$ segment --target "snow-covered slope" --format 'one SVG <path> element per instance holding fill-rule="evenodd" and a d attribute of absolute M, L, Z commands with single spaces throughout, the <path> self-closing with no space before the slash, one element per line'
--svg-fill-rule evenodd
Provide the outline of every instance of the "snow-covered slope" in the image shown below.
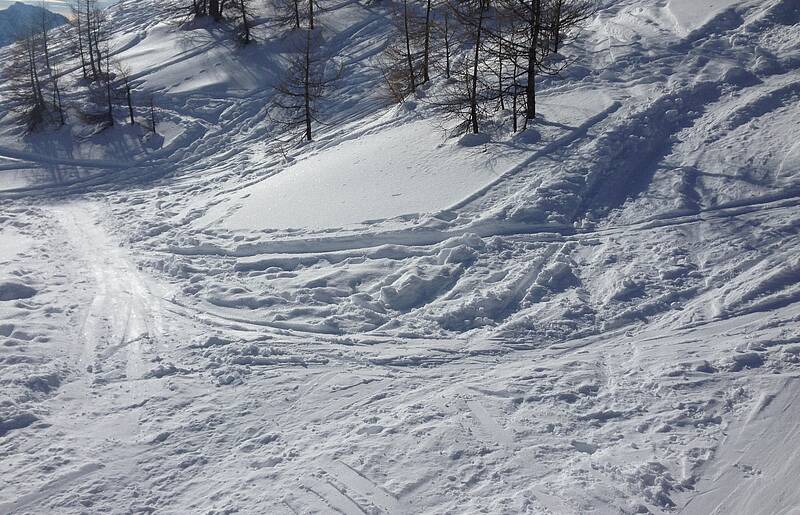
<path fill-rule="evenodd" d="M 277 142 L 263 110 L 291 41 L 262 24 L 256 28 L 257 44 L 242 48 L 214 24 L 165 22 L 170 10 L 163 2 L 124 2 L 111 9 L 116 55 L 129 65 L 140 104 L 152 94 L 158 107 L 160 138 L 123 126 L 90 136 L 80 123 L 23 138 L 5 114 L 0 120 L 0 182 L 2 186 L 0 268 L 0 512 L 138 511 L 284 513 L 793 513 L 800 504 L 796 479 L 800 359 L 800 9 L 793 0 L 605 2 L 580 39 L 566 50 L 577 62 L 561 76 L 541 79 L 541 119 L 521 135 L 506 134 L 499 114 L 485 139 L 453 137 L 454 122 L 425 102 L 437 83 L 398 106 L 387 101 L 375 63 L 390 31 L 386 6 L 348 1 L 323 15 L 327 44 L 346 70 L 326 108 L 330 123 L 310 145 L 290 146 Z"/>

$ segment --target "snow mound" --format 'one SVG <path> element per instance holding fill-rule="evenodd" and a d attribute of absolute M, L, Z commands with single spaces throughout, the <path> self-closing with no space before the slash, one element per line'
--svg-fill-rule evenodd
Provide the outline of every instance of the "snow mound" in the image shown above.
<path fill-rule="evenodd" d="M 356 135 L 332 147 L 295 163 L 273 176 L 236 192 L 231 198 L 211 208 L 201 221 L 219 220 L 222 227 L 232 230 L 276 228 L 331 228 L 440 210 L 462 199 L 494 178 L 508 160 L 480 152 L 482 147 L 464 148 L 445 144 L 445 133 L 430 121 L 413 121 L 382 130 Z"/>

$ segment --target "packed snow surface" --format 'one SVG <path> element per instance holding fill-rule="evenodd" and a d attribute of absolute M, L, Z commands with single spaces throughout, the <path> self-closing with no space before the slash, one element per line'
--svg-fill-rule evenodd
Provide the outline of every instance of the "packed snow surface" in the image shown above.
<path fill-rule="evenodd" d="M 496 113 L 479 137 L 458 134 L 458 122 L 426 102 L 440 85 L 436 79 L 400 104 L 388 102 L 376 62 L 391 30 L 388 9 L 379 3 L 346 2 L 321 14 L 327 46 L 346 72 L 334 88 L 314 141 L 298 146 L 277 135 L 264 110 L 293 36 L 276 34 L 261 16 L 251 46 L 235 44 L 228 29 L 208 21 L 179 22 L 168 2 L 130 0 L 110 8 L 114 53 L 129 66 L 138 106 L 155 98 L 158 135 L 120 123 L 104 132 L 75 118 L 66 127 L 24 135 L 9 114 L 7 89 L 0 91 L 0 513 L 172 512 L 181 513 L 583 513 L 789 514 L 800 508 L 800 422 L 800 8 L 794 0 L 604 1 L 582 35 L 563 50 L 575 63 L 560 76 L 539 78 L 541 116 L 525 131 L 510 135 L 506 113 Z M 79 100 L 71 77 L 64 84 L 72 103 Z"/>

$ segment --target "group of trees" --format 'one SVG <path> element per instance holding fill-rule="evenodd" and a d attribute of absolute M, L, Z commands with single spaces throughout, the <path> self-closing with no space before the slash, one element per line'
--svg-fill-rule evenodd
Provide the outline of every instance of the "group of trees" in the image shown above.
<path fill-rule="evenodd" d="M 462 116 L 468 129 L 478 134 L 481 122 L 488 114 L 500 111 L 508 112 L 514 132 L 526 127 L 536 116 L 536 80 L 539 75 L 555 75 L 570 63 L 559 53 L 565 41 L 577 33 L 577 29 L 596 13 L 596 0 L 394 0 L 395 36 L 385 49 L 380 63 L 388 91 L 394 100 L 401 101 L 438 74 L 445 84 L 425 101 Z M 276 89 L 271 112 L 278 112 L 277 120 L 290 127 L 301 127 L 305 140 L 312 140 L 312 122 L 319 123 L 315 106 L 337 73 L 329 58 L 324 56 L 322 36 L 314 33 L 314 12 L 319 0 L 274 0 L 278 22 L 306 33 L 284 80 Z"/>
<path fill-rule="evenodd" d="M 498 110 L 508 112 L 514 132 L 526 127 L 536 116 L 536 80 L 538 76 L 556 74 L 570 63 L 559 53 L 565 41 L 575 33 L 577 28 L 595 14 L 596 0 L 372 0 L 373 4 L 390 1 L 396 27 L 395 38 L 387 45 L 380 63 L 390 95 L 396 102 L 414 94 L 437 73 L 446 84 L 426 101 L 464 117 L 465 125 L 474 133 L 479 132 L 481 119 Z M 270 119 L 289 129 L 298 129 L 305 140 L 313 140 L 313 125 L 320 124 L 317 107 L 327 88 L 340 72 L 325 51 L 324 38 L 314 20 L 324 0 L 271 0 L 272 24 L 292 29 L 295 47 L 282 82 L 276 87 L 267 112 Z M 192 0 L 191 11 L 194 16 L 210 16 L 217 20 L 228 19 L 239 20 L 241 39 L 246 43 L 251 41 L 251 0 Z"/>
<path fill-rule="evenodd" d="M 17 41 L 11 48 L 11 61 L 2 71 L 10 84 L 11 100 L 29 131 L 33 131 L 45 123 L 66 124 L 67 110 L 62 92 L 62 80 L 65 74 L 65 69 L 72 68 L 75 59 L 82 80 L 78 83 L 86 88 L 88 102 L 82 102 L 78 114 L 86 120 L 110 126 L 114 125 L 114 106 L 119 101 L 124 102 L 130 123 L 135 124 L 133 93 L 129 70 L 113 57 L 110 42 L 110 27 L 104 10 L 99 7 L 96 0 L 72 0 L 70 24 L 56 28 L 50 26 L 47 11 L 41 9 L 41 19 L 19 29 Z M 149 119 L 154 120 L 152 101 Z M 53 45 L 51 41 L 57 41 L 59 45 Z"/>
<path fill-rule="evenodd" d="M 420 0 L 412 4 L 409 0 L 403 0 L 395 12 L 397 36 L 384 53 L 384 74 L 390 91 L 397 100 L 416 92 L 417 88 L 430 80 L 432 66 L 436 66 L 448 84 L 430 101 L 462 116 L 472 132 L 479 133 L 479 123 L 487 113 L 509 110 L 514 132 L 524 127 L 536 117 L 536 78 L 543 74 L 558 74 L 570 61 L 559 54 L 564 43 L 580 25 L 594 15 L 596 8 L 595 0 L 452 0 L 448 1 Z"/>
<path fill-rule="evenodd" d="M 9 62 L 5 69 L 5 75 L 12 92 L 12 96 L 17 108 L 22 112 L 28 130 L 34 130 L 53 116 L 60 124 L 64 124 L 66 118 L 60 84 L 62 76 L 57 57 L 53 55 L 50 36 L 51 28 L 47 12 L 43 10 L 40 18 L 33 20 L 26 26 L 18 28 L 17 42 L 12 48 Z"/>
<path fill-rule="evenodd" d="M 252 25 L 252 0 L 192 0 L 191 8 L 191 14 L 196 17 L 204 17 L 209 16 L 217 21 L 221 21 L 228 16 L 239 21 L 239 37 L 243 43 L 248 44 L 252 41 L 252 35 L 251 31 Z"/>
<path fill-rule="evenodd" d="M 482 121 L 495 112 L 506 113 L 515 132 L 536 118 L 536 81 L 538 76 L 558 73 L 570 62 L 560 54 L 562 47 L 595 12 L 595 0 L 371 0 L 389 3 L 395 26 L 394 36 L 388 43 L 379 62 L 389 95 L 398 102 L 413 94 L 464 119 L 464 128 L 478 134 Z M 124 101 L 131 124 L 135 123 L 133 96 L 129 71 L 112 57 L 109 22 L 96 0 L 73 0 L 70 26 L 56 35 L 69 43 L 54 56 L 45 19 L 24 32 L 15 46 L 12 64 L 7 67 L 19 105 L 31 130 L 49 118 L 65 124 L 66 114 L 62 97 L 60 61 L 75 57 L 83 80 L 97 109 L 89 115 L 103 118 L 113 126 L 115 102 Z M 331 55 L 327 55 L 324 33 L 314 20 L 326 0 L 193 0 L 184 7 L 191 16 L 235 23 L 241 43 L 252 43 L 253 2 L 270 1 L 270 24 L 290 30 L 287 40 L 295 49 L 289 53 L 283 80 L 275 87 L 266 115 L 289 133 L 299 132 L 305 140 L 312 141 L 314 126 L 319 124 L 319 104 L 330 85 L 342 72 Z M 426 86 L 436 77 L 436 88 Z"/>
<path fill-rule="evenodd" d="M 307 142 L 313 139 L 314 126 L 322 123 L 318 116 L 318 103 L 325 95 L 328 88 L 339 76 L 341 69 L 336 66 L 330 56 L 324 54 L 324 38 L 321 30 L 314 21 L 320 9 L 319 0 L 270 0 L 271 22 L 274 26 L 291 30 L 288 41 L 292 48 L 283 78 L 275 87 L 267 109 L 267 117 L 289 135 L 299 132 Z M 245 44 L 252 42 L 251 27 L 252 0 L 192 0 L 191 13 L 196 17 L 212 16 L 217 22 L 226 18 L 238 21 L 240 40 Z"/>

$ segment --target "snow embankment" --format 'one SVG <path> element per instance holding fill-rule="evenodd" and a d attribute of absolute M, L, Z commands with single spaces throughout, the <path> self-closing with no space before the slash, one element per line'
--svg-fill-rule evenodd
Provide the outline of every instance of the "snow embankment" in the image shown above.
<path fill-rule="evenodd" d="M 355 137 L 302 159 L 262 182 L 235 192 L 229 200 L 212 208 L 200 222 L 219 220 L 222 227 L 232 230 L 263 228 L 300 228 L 321 229 L 336 228 L 359 223 L 436 211 L 458 201 L 494 178 L 506 167 L 514 155 L 497 156 L 482 146 L 463 148 L 446 139 L 446 131 L 424 119 Z"/>

